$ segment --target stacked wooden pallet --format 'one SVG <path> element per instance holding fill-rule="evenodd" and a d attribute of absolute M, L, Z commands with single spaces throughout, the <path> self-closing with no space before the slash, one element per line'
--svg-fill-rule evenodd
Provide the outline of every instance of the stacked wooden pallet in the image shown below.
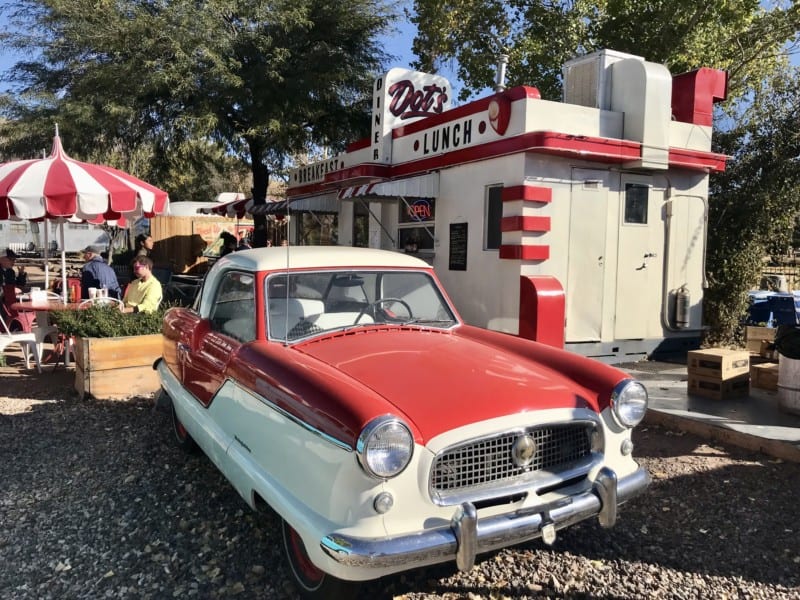
<path fill-rule="evenodd" d="M 737 350 L 716 348 L 690 351 L 687 356 L 688 378 L 688 393 L 720 400 L 749 394 L 750 380 L 750 356 L 748 350 Z"/>

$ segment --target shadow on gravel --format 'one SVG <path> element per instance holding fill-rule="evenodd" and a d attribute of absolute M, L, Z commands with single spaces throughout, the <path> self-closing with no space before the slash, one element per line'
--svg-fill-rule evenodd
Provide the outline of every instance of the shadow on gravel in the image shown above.
<path fill-rule="evenodd" d="M 154 410 L 151 397 L 112 402 L 77 399 L 68 393 L 59 401 L 33 403 L 28 411 L 0 418 L 0 588 L 16 599 L 61 598 L 162 598 L 188 595 L 200 598 L 296 598 L 283 558 L 279 522 L 274 515 L 253 513 L 206 457 L 186 455 L 174 446 L 169 413 L 162 409 Z M 797 483 L 800 479 L 800 466 L 724 449 L 719 451 L 720 467 L 709 470 L 700 463 L 671 476 L 670 461 L 693 459 L 704 442 L 695 438 L 675 440 L 686 447 L 661 448 L 667 434 L 654 429 L 636 445 L 655 480 L 645 495 L 624 505 L 616 528 L 604 531 L 592 521 L 561 532 L 552 549 L 536 542 L 480 557 L 478 567 L 468 574 L 459 574 L 451 564 L 408 572 L 364 584 L 359 598 L 483 598 L 587 597 L 609 599 L 647 596 L 647 589 L 670 590 L 666 570 L 692 575 L 733 578 L 726 589 L 735 592 L 737 579 L 789 587 L 800 585 Z M 703 597 L 703 586 L 694 590 Z"/>

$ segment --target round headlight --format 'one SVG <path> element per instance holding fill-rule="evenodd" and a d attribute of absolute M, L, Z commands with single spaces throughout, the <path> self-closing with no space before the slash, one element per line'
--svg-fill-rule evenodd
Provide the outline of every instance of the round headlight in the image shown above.
<path fill-rule="evenodd" d="M 631 428 L 637 425 L 644 417 L 647 410 L 648 402 L 648 397 L 646 389 L 639 381 L 626 380 L 619 383 L 615 388 L 612 394 L 612 404 L 613 412 L 617 420 L 621 425 Z"/>
<path fill-rule="evenodd" d="M 370 476 L 382 479 L 394 477 L 402 472 L 410 462 L 413 453 L 414 441 L 409 428 L 395 417 L 380 417 L 369 423 L 364 429 L 359 437 L 357 445 L 357 452 L 361 466 Z"/>

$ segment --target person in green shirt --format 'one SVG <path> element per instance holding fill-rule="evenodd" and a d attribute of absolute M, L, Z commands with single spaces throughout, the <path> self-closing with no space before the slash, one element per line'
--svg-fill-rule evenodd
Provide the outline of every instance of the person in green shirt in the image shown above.
<path fill-rule="evenodd" d="M 152 274 L 153 262 L 149 257 L 142 255 L 136 257 L 133 263 L 133 272 L 136 279 L 128 285 L 123 298 L 123 312 L 155 312 L 158 308 L 163 296 L 162 286 L 158 279 Z"/>

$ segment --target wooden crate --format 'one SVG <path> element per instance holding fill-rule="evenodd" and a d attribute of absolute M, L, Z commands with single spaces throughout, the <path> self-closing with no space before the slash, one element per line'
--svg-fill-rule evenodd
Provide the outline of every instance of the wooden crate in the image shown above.
<path fill-rule="evenodd" d="M 152 364 L 161 356 L 163 343 L 162 334 L 147 335 L 113 338 L 77 338 L 75 345 L 75 363 L 76 367 L 75 388 L 82 397 L 90 395 L 98 399 L 117 399 L 157 392 L 160 386 L 159 378 Z"/>
<path fill-rule="evenodd" d="M 752 353 L 759 353 L 761 348 L 761 342 L 765 340 L 772 342 L 775 336 L 776 328 L 769 327 L 747 326 L 745 331 L 746 337 L 746 349 Z"/>
<path fill-rule="evenodd" d="M 689 375 L 694 375 L 725 380 L 744 375 L 749 375 L 749 352 L 745 350 L 736 350 L 716 348 L 700 350 L 689 351 L 687 355 L 687 365 Z"/>
<path fill-rule="evenodd" d="M 688 382 L 688 393 L 692 395 L 697 395 L 719 400 L 749 395 L 750 377 L 749 373 L 732 378 L 723 380 L 716 377 L 706 377 L 689 373 Z"/>
<path fill-rule="evenodd" d="M 750 370 L 751 386 L 756 388 L 777 391 L 779 368 L 779 363 L 770 362 L 768 363 L 763 363 L 751 366 Z"/>

